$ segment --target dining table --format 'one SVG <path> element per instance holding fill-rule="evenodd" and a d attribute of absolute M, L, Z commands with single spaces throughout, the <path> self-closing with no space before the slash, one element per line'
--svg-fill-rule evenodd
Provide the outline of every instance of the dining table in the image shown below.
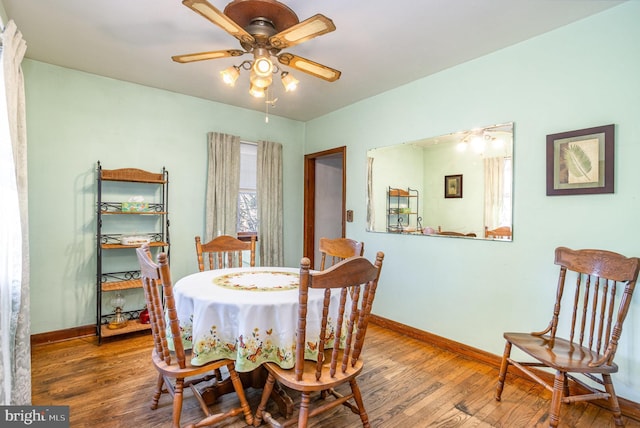
<path fill-rule="evenodd" d="M 185 349 L 190 350 L 191 363 L 198 366 L 219 359 L 231 359 L 245 386 L 262 388 L 266 379 L 264 370 L 256 370 L 266 362 L 275 363 L 286 369 L 293 368 L 295 364 L 296 333 L 299 317 L 299 268 L 277 267 L 244 267 L 209 270 L 188 275 L 175 282 L 173 292 L 180 325 L 180 335 Z M 319 326 L 323 313 L 324 290 L 309 289 L 307 309 L 307 338 L 320 336 Z M 336 322 L 338 317 L 339 293 L 331 293 L 325 347 L 332 347 L 335 340 Z M 286 414 L 291 415 L 293 403 L 278 389 L 273 397 Z M 233 390 L 216 384 L 212 390 L 203 392 L 203 397 L 209 396 L 208 401 L 215 401 L 217 397 Z M 313 359 L 317 357 L 318 341 L 308 340 L 305 345 L 305 358 Z"/>

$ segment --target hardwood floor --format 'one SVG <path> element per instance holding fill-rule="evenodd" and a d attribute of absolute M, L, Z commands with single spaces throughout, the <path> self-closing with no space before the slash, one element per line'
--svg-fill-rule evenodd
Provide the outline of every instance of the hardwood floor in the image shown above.
<path fill-rule="evenodd" d="M 550 394 L 537 384 L 515 376 L 508 376 L 502 402 L 496 402 L 493 397 L 498 369 L 371 324 L 364 353 L 365 368 L 359 380 L 372 427 L 540 427 L 546 426 Z M 148 409 L 157 374 L 150 363 L 151 336 L 147 334 L 107 340 L 99 347 L 95 337 L 32 346 L 32 393 L 34 405 L 69 405 L 71 427 L 111 428 L 128 427 L 143 428 L 168 427 L 171 416 L 170 396 L 164 394 L 156 411 Z M 614 427 L 613 420 L 609 412 L 592 404 L 578 403 L 562 408 L 560 427 Z M 342 406 L 313 419 L 308 427 L 351 428 L 361 426 L 358 416 Z M 187 391 L 181 421 L 183 425 L 201 418 L 201 409 Z M 260 390 L 247 388 L 247 396 L 254 412 L 259 400 Z M 246 427 L 244 421 L 239 417 L 217 426 L 231 428 Z M 217 405 L 224 406 L 237 403 L 235 397 L 231 395 L 222 398 Z M 627 427 L 640 427 L 640 421 L 624 418 Z M 268 411 L 279 417 L 277 409 L 271 403 Z M 292 398 L 297 402 L 298 396 L 291 391 Z"/>

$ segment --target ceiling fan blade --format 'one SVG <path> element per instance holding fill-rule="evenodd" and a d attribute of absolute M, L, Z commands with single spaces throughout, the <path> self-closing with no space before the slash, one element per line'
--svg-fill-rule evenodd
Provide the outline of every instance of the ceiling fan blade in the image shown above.
<path fill-rule="evenodd" d="M 228 50 L 211 51 L 181 55 L 172 56 L 172 60 L 176 62 L 182 63 L 186 63 L 198 61 L 215 59 L 229 57 L 233 57 L 240 56 L 246 53 L 245 51 L 233 49 Z"/>
<path fill-rule="evenodd" d="M 300 71 L 328 81 L 333 82 L 340 78 L 341 72 L 332 68 L 298 56 L 288 53 L 283 53 L 277 56 L 280 63 Z"/>
<path fill-rule="evenodd" d="M 326 33 L 334 31 L 336 28 L 332 20 L 321 14 L 317 14 L 313 16 L 276 34 L 269 38 L 270 45 L 277 49 L 282 49 L 290 47 L 306 41 Z"/>
<path fill-rule="evenodd" d="M 247 32 L 241 27 L 206 0 L 183 0 L 182 3 L 186 6 L 198 13 L 230 34 L 236 38 L 242 43 L 246 43 L 251 44 L 255 42 L 254 37 Z"/>

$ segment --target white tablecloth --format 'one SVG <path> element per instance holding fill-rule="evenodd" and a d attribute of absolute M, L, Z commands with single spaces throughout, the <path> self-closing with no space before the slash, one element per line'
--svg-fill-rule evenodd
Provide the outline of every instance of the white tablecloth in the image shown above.
<path fill-rule="evenodd" d="M 278 363 L 282 368 L 292 368 L 294 364 L 298 310 L 299 268 L 256 267 L 222 269 L 196 273 L 180 279 L 174 286 L 174 293 L 180 325 L 182 339 L 186 349 L 192 349 L 192 364 L 197 365 L 223 358 L 234 359 L 237 372 L 251 371 L 266 361 Z M 309 290 L 307 331 L 306 358 L 316 358 L 318 341 L 308 339 L 319 337 L 318 325 L 322 315 L 323 290 Z M 339 293 L 333 291 L 329 315 L 329 327 L 326 335 L 330 342 L 325 347 L 333 346 Z"/>

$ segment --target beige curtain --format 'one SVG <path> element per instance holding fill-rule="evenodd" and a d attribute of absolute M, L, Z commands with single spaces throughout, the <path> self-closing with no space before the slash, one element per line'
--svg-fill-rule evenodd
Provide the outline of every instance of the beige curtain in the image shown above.
<path fill-rule="evenodd" d="M 284 262 L 283 237 L 283 220 L 282 145 L 274 142 L 260 141 L 258 145 L 257 156 L 257 190 L 259 226 L 258 237 L 260 252 L 260 265 L 265 266 L 283 266 Z"/>
<path fill-rule="evenodd" d="M 367 230 L 373 231 L 375 228 L 374 199 L 373 190 L 373 169 L 374 157 L 368 157 L 367 160 Z"/>
<path fill-rule="evenodd" d="M 501 226 L 503 205 L 504 187 L 504 168 L 505 166 L 503 157 L 484 158 L 485 186 L 485 214 L 485 226 L 490 230 L 495 228 Z"/>
<path fill-rule="evenodd" d="M 14 22 L 10 21 L 2 33 L 2 66 L 0 80 L 0 154 L 0 192 L 2 199 L 0 208 L 0 405 L 31 405 L 30 315 L 29 284 L 29 251 L 27 189 L 27 151 L 24 82 L 21 65 L 26 49 L 26 43 L 23 39 Z"/>
<path fill-rule="evenodd" d="M 208 173 L 207 182 L 205 242 L 223 234 L 237 236 L 237 203 L 239 191 L 240 175 L 240 137 L 221 133 L 209 132 L 208 137 Z"/>

